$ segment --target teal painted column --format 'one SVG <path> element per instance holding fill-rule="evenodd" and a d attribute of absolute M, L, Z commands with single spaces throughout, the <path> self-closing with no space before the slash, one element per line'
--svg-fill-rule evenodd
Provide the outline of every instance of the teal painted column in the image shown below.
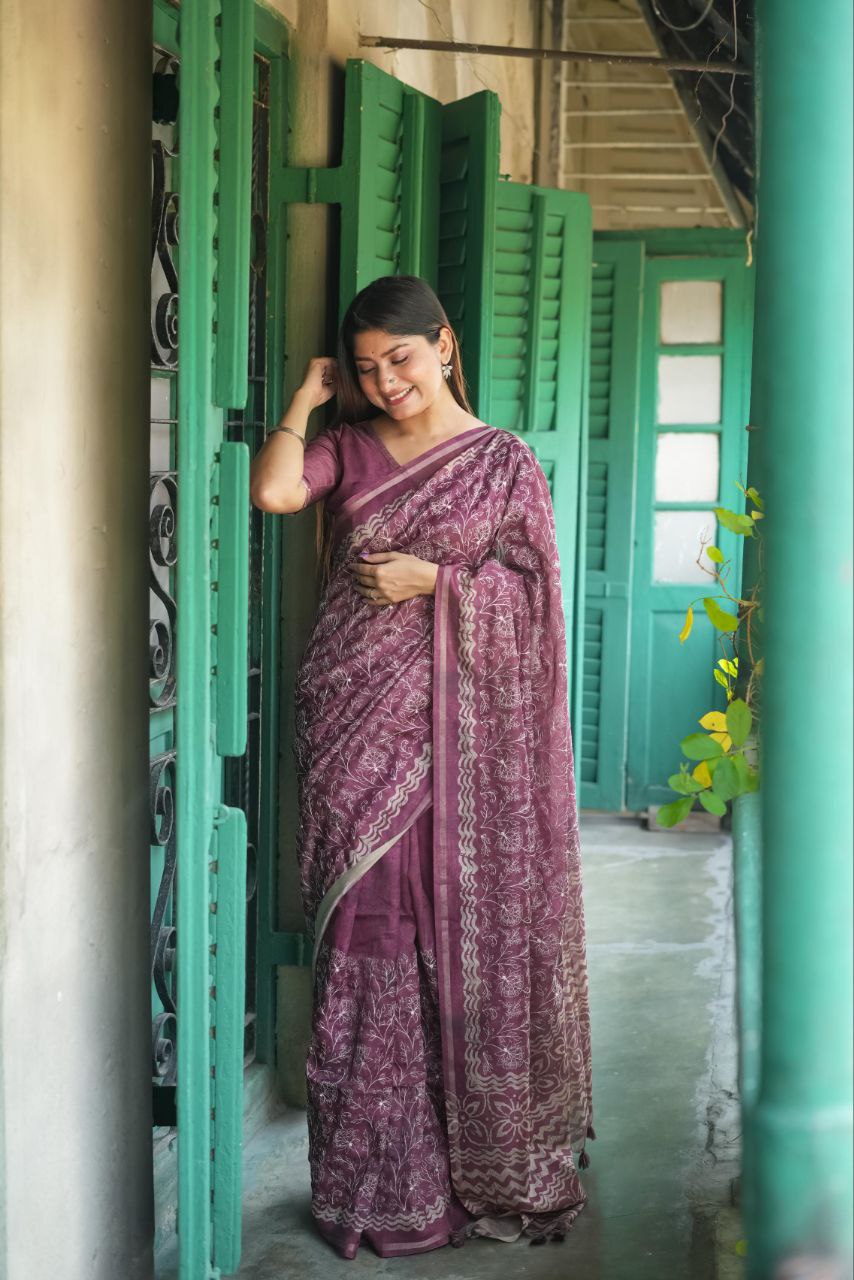
<path fill-rule="evenodd" d="M 756 1199 L 747 1225 L 749 1274 L 753 1280 L 769 1280 L 789 1257 L 833 1260 L 825 1275 L 850 1276 L 852 1248 L 852 919 L 852 532 L 852 0 L 828 0 L 814 13 L 799 0 L 765 0 L 759 37 L 762 72 L 761 187 L 757 250 L 759 327 L 755 361 L 763 385 L 764 481 L 767 500 L 767 584 L 763 734 L 762 840 L 763 844 L 761 1087 L 747 1138 L 755 1172 Z"/>

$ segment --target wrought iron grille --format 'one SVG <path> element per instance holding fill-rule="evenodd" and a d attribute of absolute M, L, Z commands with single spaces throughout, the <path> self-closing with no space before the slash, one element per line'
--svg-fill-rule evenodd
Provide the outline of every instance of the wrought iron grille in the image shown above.
<path fill-rule="evenodd" d="M 250 505 L 248 669 L 248 696 L 247 753 L 242 757 L 225 760 L 225 803 L 243 809 L 247 818 L 247 905 L 245 1065 L 254 1060 L 256 1045 L 257 1007 L 258 856 L 260 828 L 261 756 L 263 577 L 265 523 L 262 511 Z M 267 230 L 268 224 L 270 64 L 258 55 L 254 63 L 252 174 L 251 268 L 250 274 L 248 399 L 246 409 L 228 414 L 225 437 L 230 441 L 247 443 L 252 456 L 263 445 L 267 411 L 266 386 Z"/>
<path fill-rule="evenodd" d="M 174 968 L 176 831 L 175 826 L 175 679 L 177 470 L 178 282 L 176 259 L 178 236 L 178 196 L 172 179 L 175 175 L 178 62 L 171 52 L 155 46 L 153 58 L 154 116 L 152 135 L 151 274 L 151 392 L 149 552 L 150 560 L 150 816 L 151 868 L 152 1065 L 155 1124 L 172 1122 L 176 1075 L 177 997 Z"/>
<path fill-rule="evenodd" d="M 175 974 L 176 835 L 175 820 L 175 633 L 179 618 L 176 597 L 176 533 L 178 514 L 177 438 L 179 255 L 179 197 L 177 192 L 179 60 L 171 51 L 154 47 L 154 116 L 152 136 L 151 297 L 150 605 L 150 798 L 151 856 L 152 1071 L 155 1125 L 175 1124 L 174 1096 L 177 1071 L 177 1025 L 179 1005 Z M 258 918 L 257 891 L 260 812 L 264 514 L 250 506 L 250 584 L 248 644 L 248 728 L 246 755 L 224 760 L 223 800 L 246 812 L 248 833 L 246 987 L 245 1066 L 253 1062 L 256 1047 Z M 249 310 L 249 395 L 246 408 L 227 415 L 225 438 L 247 443 L 252 454 L 263 444 L 266 416 L 266 249 L 268 214 L 270 66 L 266 60 L 256 56 L 252 156 L 252 241 Z"/>

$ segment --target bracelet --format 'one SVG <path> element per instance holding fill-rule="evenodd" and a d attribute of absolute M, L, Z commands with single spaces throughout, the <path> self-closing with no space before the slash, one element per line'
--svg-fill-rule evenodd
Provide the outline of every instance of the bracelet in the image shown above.
<path fill-rule="evenodd" d="M 293 435 L 300 440 L 304 448 L 306 443 L 306 442 L 303 436 L 290 427 L 280 425 L 271 429 L 267 433 L 268 436 L 276 432 L 287 432 Z"/>

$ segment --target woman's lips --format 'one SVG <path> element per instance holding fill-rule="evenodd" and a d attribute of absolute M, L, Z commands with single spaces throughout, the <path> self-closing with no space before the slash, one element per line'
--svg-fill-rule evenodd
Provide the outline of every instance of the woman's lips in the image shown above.
<path fill-rule="evenodd" d="M 395 407 L 406 399 L 412 390 L 414 388 L 410 387 L 406 392 L 396 397 L 386 397 L 386 404 L 390 407 Z"/>

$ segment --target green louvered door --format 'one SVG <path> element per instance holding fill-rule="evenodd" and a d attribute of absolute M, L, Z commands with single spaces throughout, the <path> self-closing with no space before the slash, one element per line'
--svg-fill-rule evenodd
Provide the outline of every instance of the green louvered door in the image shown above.
<path fill-rule="evenodd" d="M 168 386 L 169 423 L 177 403 L 176 438 L 170 443 L 171 485 L 177 490 L 176 659 L 172 701 L 159 704 L 162 738 L 175 778 L 174 825 L 175 869 L 168 946 L 174 946 L 174 984 L 167 994 L 177 1012 L 178 1251 L 181 1280 L 207 1280 L 238 1269 L 240 1253 L 245 978 L 247 822 L 244 810 L 223 804 L 223 762 L 246 752 L 249 518 L 247 445 L 225 439 L 226 410 L 244 407 L 247 399 L 249 260 L 253 92 L 253 8 L 239 0 L 183 0 L 180 10 L 155 7 L 155 38 L 178 77 L 177 122 L 169 157 L 180 189 L 180 236 L 176 219 L 156 246 L 168 288 L 157 300 L 154 330 L 161 342 L 152 363 Z M 161 828 L 172 829 L 171 797 L 156 806 Z M 158 513 L 162 539 L 176 512 Z M 179 286 L 180 318 L 174 321 Z M 166 210 L 175 196 L 164 193 Z"/>
<path fill-rule="evenodd" d="M 562 569 L 574 738 L 580 741 L 581 681 L 576 659 L 583 622 L 583 589 L 578 563 L 584 547 L 585 468 L 584 413 L 592 241 L 591 212 L 585 195 L 499 181 L 496 189 L 493 264 L 488 280 L 491 293 L 491 343 L 490 376 L 481 397 L 480 415 L 493 425 L 517 431 L 533 449 L 550 483 Z"/>
<path fill-rule="evenodd" d="M 629 602 L 632 570 L 635 470 L 637 434 L 640 310 L 643 246 L 640 242 L 620 243 L 595 239 L 592 286 L 588 436 L 585 607 L 582 660 L 582 727 L 579 769 L 582 806 L 616 812 L 623 809 L 629 689 Z"/>

